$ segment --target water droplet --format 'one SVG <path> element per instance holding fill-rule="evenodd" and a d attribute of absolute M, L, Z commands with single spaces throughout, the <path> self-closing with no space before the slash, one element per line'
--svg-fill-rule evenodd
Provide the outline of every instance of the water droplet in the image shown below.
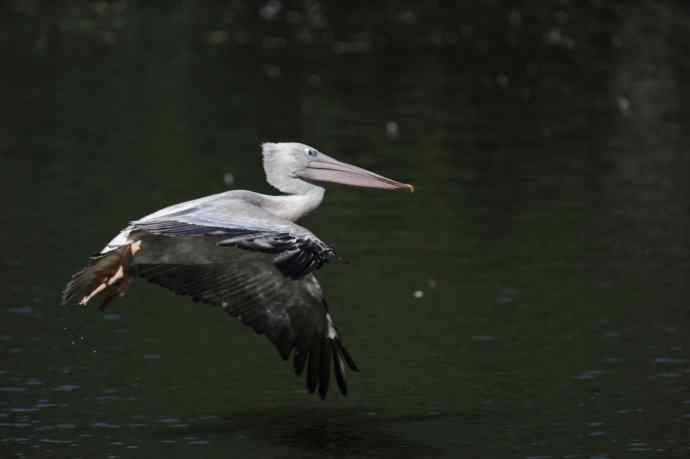
<path fill-rule="evenodd" d="M 235 178 L 233 174 L 229 171 L 224 174 L 223 179 L 224 184 L 229 187 L 230 186 L 232 186 L 235 182 Z"/>
<path fill-rule="evenodd" d="M 260 8 L 259 13 L 262 18 L 266 20 L 271 20 L 275 18 L 279 14 L 282 9 L 282 3 L 278 0 L 269 0 L 264 6 Z"/>
<path fill-rule="evenodd" d="M 497 75 L 496 80 L 497 84 L 502 88 L 503 88 L 507 87 L 509 83 L 509 79 L 507 75 L 503 73 L 501 73 Z"/>
<path fill-rule="evenodd" d="M 393 140 L 397 138 L 399 134 L 399 126 L 397 122 L 393 121 L 388 121 L 385 126 L 385 130 L 386 134 L 389 139 Z"/>
<path fill-rule="evenodd" d="M 281 68 L 275 65 L 270 65 L 265 67 L 265 71 L 268 77 L 272 79 L 275 79 L 281 76 Z"/>

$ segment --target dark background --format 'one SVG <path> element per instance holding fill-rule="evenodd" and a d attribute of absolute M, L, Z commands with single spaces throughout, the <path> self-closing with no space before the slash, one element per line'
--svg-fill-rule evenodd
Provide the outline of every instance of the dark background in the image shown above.
<path fill-rule="evenodd" d="M 4 202 L 0 216 L 2 300 L 0 311 L 0 457 L 568 457 L 572 458 L 689 457 L 690 451 L 690 352 L 688 297 L 690 230 L 690 112 L 690 13 L 685 2 L 546 1 L 406 2 L 237 1 L 219 2 L 48 2 L 17 0 L 0 3 L 0 185 Z M 105 315 L 90 308 L 61 308 L 58 303 L 63 284 L 129 220 L 172 203 L 236 187 L 269 193 L 260 165 L 260 141 L 302 140 L 337 158 L 416 185 L 414 195 L 332 187 L 319 211 L 302 222 L 351 262 L 326 266 L 319 274 L 344 338 L 363 372 L 350 375 L 350 397 L 331 393 L 325 403 L 309 395 L 269 343 L 213 308 L 198 305 L 142 281 Z"/>

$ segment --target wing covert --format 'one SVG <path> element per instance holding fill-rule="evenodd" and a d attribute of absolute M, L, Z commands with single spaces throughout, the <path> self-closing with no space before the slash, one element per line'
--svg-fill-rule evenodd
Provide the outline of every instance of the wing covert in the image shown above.
<path fill-rule="evenodd" d="M 216 238 L 219 246 L 230 246 L 248 250 L 275 254 L 273 261 L 282 274 L 292 279 L 299 279 L 318 269 L 335 257 L 335 250 L 323 242 L 310 232 L 300 227 L 301 231 L 289 231 L 289 229 L 281 228 L 275 230 L 263 228 L 236 226 L 226 223 L 212 223 L 206 224 L 184 222 L 173 220 L 156 220 L 148 221 L 132 222 L 133 231 L 142 231 L 152 234 L 173 237 L 191 237 L 196 236 Z"/>

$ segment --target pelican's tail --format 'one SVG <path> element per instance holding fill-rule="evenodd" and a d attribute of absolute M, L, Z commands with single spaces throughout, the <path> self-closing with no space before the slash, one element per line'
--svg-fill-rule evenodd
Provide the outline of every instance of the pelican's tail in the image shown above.
<path fill-rule="evenodd" d="M 62 293 L 62 305 L 73 304 L 85 305 L 98 296 L 103 299 L 99 307 L 102 311 L 114 300 L 125 295 L 132 282 L 133 278 L 128 272 L 131 258 L 140 248 L 140 242 L 137 241 L 91 257 L 88 265 L 73 275 Z"/>

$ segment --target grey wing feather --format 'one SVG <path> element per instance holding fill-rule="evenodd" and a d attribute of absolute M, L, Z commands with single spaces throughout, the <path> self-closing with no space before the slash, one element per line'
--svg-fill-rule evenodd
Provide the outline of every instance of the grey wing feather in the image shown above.
<path fill-rule="evenodd" d="M 234 200 L 226 201 L 218 205 L 208 205 L 204 207 L 191 207 L 175 214 L 168 214 L 154 218 L 147 217 L 131 223 L 131 231 L 142 231 L 153 234 L 175 237 L 202 236 L 217 237 L 219 246 L 232 246 L 244 249 L 275 254 L 274 262 L 277 268 L 286 276 L 293 279 L 298 279 L 316 270 L 335 257 L 335 250 L 306 229 L 289 221 L 279 218 L 248 202 Z"/>
<path fill-rule="evenodd" d="M 199 302 L 218 305 L 260 334 L 264 334 L 277 348 L 282 358 L 286 359 L 294 352 L 295 373 L 301 374 L 308 358 L 307 387 L 313 393 L 317 388 L 323 399 L 329 387 L 331 359 L 334 365 L 337 383 L 343 393 L 348 393 L 344 375 L 345 364 L 356 370 L 356 366 L 344 349 L 333 324 L 317 280 L 311 273 L 298 280 L 287 278 L 279 272 L 268 254 L 227 247 L 220 250 L 213 239 L 192 237 L 174 238 L 148 234 L 142 237 L 142 250 L 136 255 L 130 268 L 134 274 L 183 295 L 187 295 Z"/>

